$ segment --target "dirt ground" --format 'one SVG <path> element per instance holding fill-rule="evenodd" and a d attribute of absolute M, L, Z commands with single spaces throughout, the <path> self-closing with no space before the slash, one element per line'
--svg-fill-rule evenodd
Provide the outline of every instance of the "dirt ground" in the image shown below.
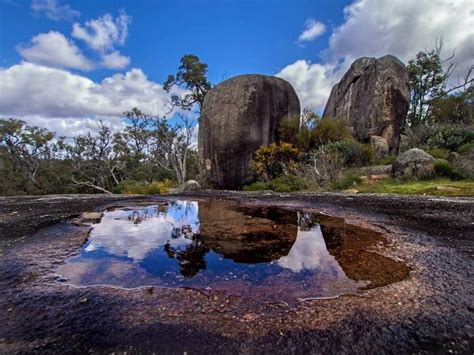
<path fill-rule="evenodd" d="M 474 289 L 473 285 L 474 223 L 474 199 L 415 196 L 328 194 L 291 194 L 200 191 L 184 196 L 133 197 L 96 195 L 79 195 L 0 198 L 0 353 L 70 353 L 135 352 L 176 354 L 225 353 L 423 353 L 439 352 L 472 354 L 474 350 Z M 389 243 L 383 247 L 377 246 L 373 251 L 405 263 L 411 269 L 408 278 L 390 285 L 363 291 L 362 296 L 343 296 L 335 299 L 304 301 L 292 306 L 282 303 L 271 303 L 228 295 L 218 291 L 204 292 L 192 289 L 168 289 L 149 287 L 128 290 L 109 287 L 76 288 L 62 283 L 56 269 L 65 259 L 78 252 L 90 230 L 89 226 L 72 223 L 71 219 L 86 211 L 101 211 L 110 207 L 142 202 L 147 203 L 176 198 L 200 200 L 218 199 L 232 200 L 242 204 L 276 206 L 292 209 L 306 209 L 345 218 L 347 223 L 383 232 Z"/>

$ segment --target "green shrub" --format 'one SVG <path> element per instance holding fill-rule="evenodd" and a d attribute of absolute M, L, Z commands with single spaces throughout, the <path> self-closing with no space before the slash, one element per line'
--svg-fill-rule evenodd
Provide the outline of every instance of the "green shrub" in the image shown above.
<path fill-rule="evenodd" d="M 352 138 L 346 122 L 343 118 L 334 118 L 324 117 L 319 123 L 316 127 L 314 131 L 314 140 L 320 144 L 328 144 L 326 143 L 348 140 Z"/>
<path fill-rule="evenodd" d="M 272 180 L 270 184 L 271 190 L 279 192 L 287 192 L 298 191 L 306 189 L 307 185 L 306 180 L 297 176 L 291 175 L 285 175 L 287 176 L 282 176 Z"/>
<path fill-rule="evenodd" d="M 142 194 L 142 195 L 146 194 L 146 188 L 145 184 L 142 183 L 137 181 L 130 180 L 126 180 L 121 182 L 120 187 L 120 193 L 125 194 Z"/>
<path fill-rule="evenodd" d="M 257 191 L 270 190 L 278 192 L 290 192 L 303 190 L 307 188 L 307 183 L 305 179 L 292 175 L 286 175 L 274 179 L 270 182 L 255 182 L 249 185 L 243 187 L 244 191 Z"/>
<path fill-rule="evenodd" d="M 472 150 L 474 150 L 474 142 L 470 142 L 472 143 L 468 143 L 464 144 L 457 149 L 458 153 L 463 155 L 468 153 Z"/>
<path fill-rule="evenodd" d="M 375 154 L 374 148 L 369 145 L 362 144 L 352 139 L 343 141 L 333 142 L 329 144 L 329 149 L 331 149 L 338 153 L 342 157 L 343 161 L 343 165 L 348 166 L 359 166 L 368 165 L 374 160 Z"/>
<path fill-rule="evenodd" d="M 342 179 L 336 180 L 331 181 L 331 189 L 336 190 L 344 190 L 355 187 L 356 186 L 362 183 L 362 181 L 361 177 L 353 175 L 348 175 Z"/>
<path fill-rule="evenodd" d="M 441 148 L 430 148 L 432 149 L 427 149 L 426 152 L 432 156 L 437 159 L 446 159 L 448 156 L 449 155 L 449 151 L 447 149 Z"/>
<path fill-rule="evenodd" d="M 375 166 L 376 165 L 390 165 L 396 160 L 397 156 L 395 155 L 388 155 L 384 157 L 381 157 L 381 158 L 374 161 Z"/>
<path fill-rule="evenodd" d="M 268 146 L 262 146 L 257 149 L 253 160 L 250 165 L 251 169 L 258 175 L 260 179 L 267 181 L 288 173 L 293 174 L 297 172 L 300 166 L 298 159 L 300 153 L 299 149 L 288 143 L 273 143 Z"/>
<path fill-rule="evenodd" d="M 269 183 L 261 182 L 255 182 L 251 184 L 244 186 L 243 189 L 245 191 L 256 191 L 271 190 L 270 185 Z"/>
<path fill-rule="evenodd" d="M 430 132 L 426 141 L 426 146 L 433 148 L 443 148 L 451 151 L 455 151 L 461 146 L 465 144 L 470 143 L 474 140 L 474 129 L 467 127 L 463 127 L 451 125 L 437 125 L 432 127 Z"/>
<path fill-rule="evenodd" d="M 434 170 L 437 176 L 450 178 L 452 180 L 460 180 L 464 179 L 464 177 L 456 168 L 446 161 L 444 160 L 438 160 L 434 165 Z"/>

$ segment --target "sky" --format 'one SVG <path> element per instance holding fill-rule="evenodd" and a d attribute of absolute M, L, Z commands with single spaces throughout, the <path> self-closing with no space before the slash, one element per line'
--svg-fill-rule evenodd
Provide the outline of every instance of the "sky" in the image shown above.
<path fill-rule="evenodd" d="M 474 2 L 469 0 L 150 0 L 0 0 L 0 117 L 16 117 L 66 136 L 72 136 L 97 129 L 97 121 L 102 120 L 114 129 L 120 129 L 124 124 L 122 113 L 136 106 L 146 113 L 162 116 L 168 113 L 167 103 L 170 94 L 164 91 L 162 85 L 168 75 L 176 72 L 181 57 L 185 54 L 195 54 L 209 66 L 208 77 L 214 85 L 237 74 L 258 73 L 283 77 L 294 86 L 302 105 L 320 113 L 323 109 L 332 87 L 341 77 L 355 59 L 364 56 L 378 57 L 388 54 L 396 55 L 405 63 L 420 50 L 433 47 L 437 39 L 444 39 L 443 55 L 448 56 L 455 50 L 457 67 L 453 80 L 461 77 L 474 62 Z"/>

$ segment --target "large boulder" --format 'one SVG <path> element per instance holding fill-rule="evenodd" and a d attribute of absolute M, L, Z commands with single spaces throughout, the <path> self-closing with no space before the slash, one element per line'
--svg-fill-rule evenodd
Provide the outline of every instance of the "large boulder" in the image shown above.
<path fill-rule="evenodd" d="M 405 121 L 409 105 L 410 93 L 408 72 L 404 64 L 394 56 L 388 55 L 377 59 L 375 58 L 364 57 L 356 60 L 338 84 L 334 85 L 322 117 L 344 118 L 346 119 L 354 135 L 359 141 L 367 143 L 371 136 L 381 136 L 386 140 L 390 154 L 397 154 L 399 145 L 401 127 Z"/>
<path fill-rule="evenodd" d="M 243 75 L 226 80 L 209 91 L 205 98 L 201 113 L 198 142 L 200 167 L 201 175 L 213 188 L 222 189 L 237 189 L 253 180 L 254 176 L 249 167 L 250 162 L 256 149 L 262 145 L 268 145 L 278 140 L 279 124 L 284 117 L 300 116 L 300 105 L 299 100 L 292 86 L 285 80 L 275 77 L 260 75 Z"/>
<path fill-rule="evenodd" d="M 422 150 L 417 148 L 414 148 L 400 154 L 392 164 L 391 175 L 396 178 L 408 179 L 413 178 L 426 178 L 434 176 L 434 163 L 437 161 L 434 157 Z"/>

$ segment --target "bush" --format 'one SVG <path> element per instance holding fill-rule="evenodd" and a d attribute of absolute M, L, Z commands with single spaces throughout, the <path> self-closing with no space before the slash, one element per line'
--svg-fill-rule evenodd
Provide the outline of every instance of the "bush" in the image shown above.
<path fill-rule="evenodd" d="M 285 175 L 287 176 L 282 176 L 272 180 L 270 184 L 271 190 L 279 192 L 288 192 L 299 191 L 307 188 L 306 180 L 297 176 L 291 175 Z"/>
<path fill-rule="evenodd" d="M 243 187 L 244 191 L 257 191 L 270 190 L 278 192 L 290 192 L 299 191 L 307 188 L 307 184 L 305 179 L 292 175 L 288 175 L 286 176 L 282 176 L 274 179 L 270 182 L 255 182 L 251 184 Z"/>
<path fill-rule="evenodd" d="M 434 165 L 434 169 L 437 176 L 450 178 L 452 180 L 460 180 L 464 179 L 464 177 L 456 168 L 446 161 L 444 160 L 438 160 Z"/>
<path fill-rule="evenodd" d="M 166 180 L 150 183 L 152 184 L 148 185 L 146 191 L 148 195 L 164 194 L 168 192 L 174 185 L 173 181 L 172 181 L 168 179 L 164 179 Z"/>
<path fill-rule="evenodd" d="M 440 159 L 447 159 L 448 155 L 449 155 L 449 151 L 443 148 L 430 148 L 432 149 L 427 149 L 426 152 L 435 158 Z"/>
<path fill-rule="evenodd" d="M 459 154 L 463 155 L 468 153 L 472 150 L 474 150 L 474 142 L 470 142 L 472 143 L 468 143 L 464 144 L 457 149 L 459 150 L 457 150 Z"/>
<path fill-rule="evenodd" d="M 314 140 L 320 144 L 326 144 L 331 142 L 335 142 L 349 140 L 352 138 L 346 122 L 344 119 L 338 118 L 334 118 L 324 117 L 319 123 L 316 127 L 314 131 Z"/>
<path fill-rule="evenodd" d="M 243 189 L 245 191 L 256 191 L 271 190 L 270 185 L 269 183 L 261 182 L 255 182 L 251 184 L 244 186 Z"/>
<path fill-rule="evenodd" d="M 390 165 L 396 160 L 397 156 L 395 155 L 389 155 L 384 157 L 383 157 L 375 161 L 374 162 L 375 165 Z"/>
<path fill-rule="evenodd" d="M 470 143 L 474 140 L 474 131 L 472 128 L 449 125 L 438 125 L 433 127 L 426 141 L 426 146 L 433 148 L 443 148 L 451 151 L 455 151 L 461 146 L 465 144 Z"/>
<path fill-rule="evenodd" d="M 339 153 L 343 160 L 343 165 L 348 166 L 358 166 L 369 165 L 373 161 L 375 157 L 375 153 L 374 149 L 370 145 L 362 144 L 352 139 L 348 140 L 335 142 L 329 144 L 329 149 L 332 149 L 338 153 Z"/>
<path fill-rule="evenodd" d="M 142 182 L 135 181 L 129 180 L 123 181 L 120 185 L 120 193 L 125 194 L 133 194 L 148 195 L 163 194 L 168 192 L 170 188 L 174 187 L 174 183 L 168 179 L 164 179 L 166 180 L 155 182 L 149 184 Z"/>
<path fill-rule="evenodd" d="M 335 180 L 331 181 L 331 189 L 336 190 L 345 190 L 356 186 L 362 183 L 362 179 L 358 176 L 353 175 L 349 175 L 344 178 L 340 180 Z"/>
<path fill-rule="evenodd" d="M 301 166 L 298 161 L 298 157 L 300 153 L 299 149 L 288 143 L 273 143 L 268 146 L 262 146 L 255 151 L 255 156 L 251 164 L 251 168 L 263 181 L 269 181 L 282 175 L 295 174 Z"/>

